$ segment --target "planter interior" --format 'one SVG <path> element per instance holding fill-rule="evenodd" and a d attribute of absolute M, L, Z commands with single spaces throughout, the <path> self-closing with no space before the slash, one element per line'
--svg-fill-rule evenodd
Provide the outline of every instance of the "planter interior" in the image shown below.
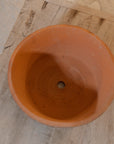
<path fill-rule="evenodd" d="M 94 119 L 100 115 L 108 106 L 112 100 L 113 96 L 114 80 L 114 66 L 111 53 L 103 43 L 103 42 L 85 30 L 77 27 L 61 25 L 46 28 L 38 31 L 34 33 L 25 39 L 17 48 L 13 53 L 9 67 L 9 82 L 10 88 L 15 99 L 22 109 L 27 113 L 33 118 L 50 125 L 59 126 L 71 126 L 83 124 L 88 122 Z"/>

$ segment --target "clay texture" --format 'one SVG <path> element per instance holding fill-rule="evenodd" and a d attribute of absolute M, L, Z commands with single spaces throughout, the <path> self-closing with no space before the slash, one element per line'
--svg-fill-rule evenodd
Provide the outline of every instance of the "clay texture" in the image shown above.
<path fill-rule="evenodd" d="M 52 125 L 50 126 L 67 127 L 81 125 L 89 122 L 95 119 L 104 112 L 111 102 L 113 98 L 114 86 L 114 68 L 113 57 L 111 53 L 105 44 L 98 38 L 86 30 L 75 26 L 63 25 L 57 25 L 55 26 L 51 26 L 37 31 L 32 34 L 19 44 L 15 50 L 11 58 L 9 65 L 8 77 L 10 90 L 14 98 L 19 105 L 28 115 L 37 120 L 45 124 Z"/>

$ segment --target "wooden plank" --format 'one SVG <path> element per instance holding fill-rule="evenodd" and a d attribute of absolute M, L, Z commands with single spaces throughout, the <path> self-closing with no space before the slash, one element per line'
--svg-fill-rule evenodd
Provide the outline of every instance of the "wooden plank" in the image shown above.
<path fill-rule="evenodd" d="M 114 22 L 114 1 L 112 0 L 109 3 L 108 0 L 44 0 L 44 1 L 52 3 L 60 6 L 65 6 L 63 7 L 69 8 L 83 12 L 89 14 L 100 17 L 101 18 L 103 18 Z"/>
<path fill-rule="evenodd" d="M 104 12 L 106 12 L 114 15 L 114 1 L 112 0 L 108 1 L 110 0 L 47 0 L 45 1 L 51 2 L 55 4 L 56 4 L 70 8 L 75 8 L 75 7 L 77 4 L 83 6 L 91 8 L 97 10 Z"/>
<path fill-rule="evenodd" d="M 0 0 L 0 20 L 1 18 L 0 25 L 0 52 L 1 54 L 4 47 L 4 45 L 6 41 L 8 38 L 9 34 L 12 29 L 12 28 L 15 23 L 17 17 L 23 5 L 25 0 L 18 0 L 20 1 L 14 0 Z"/>
<path fill-rule="evenodd" d="M 23 40 L 25 36 L 38 29 L 49 25 L 58 24 L 66 24 L 77 25 L 87 29 L 92 32 L 99 36 L 109 47 L 114 54 L 114 33 L 113 35 L 114 28 L 114 24 L 108 21 L 93 15 L 85 13 L 84 12 L 71 9 L 55 5 L 51 3 L 44 4 L 42 0 L 34 0 L 30 1 L 26 0 L 24 7 L 23 7 L 19 16 L 6 43 L 3 53 L 0 57 L 0 144 L 14 144 L 12 143 L 20 144 L 24 143 L 25 144 L 77 144 L 75 143 L 82 144 L 114 144 L 114 116 L 113 112 L 114 106 L 114 101 L 108 109 L 104 114 L 94 121 L 86 125 L 78 127 L 72 128 L 54 128 L 47 126 L 41 124 L 35 121 L 30 118 L 23 112 L 21 110 L 14 101 L 9 91 L 8 86 L 7 77 L 8 63 L 11 55 L 13 51 L 19 43 L 19 42 Z"/>

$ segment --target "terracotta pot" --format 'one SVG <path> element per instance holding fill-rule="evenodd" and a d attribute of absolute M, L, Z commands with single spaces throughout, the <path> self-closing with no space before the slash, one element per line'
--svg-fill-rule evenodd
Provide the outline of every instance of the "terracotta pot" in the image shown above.
<path fill-rule="evenodd" d="M 81 125 L 89 122 L 95 119 L 103 113 L 107 108 L 110 104 L 113 99 L 114 85 L 114 68 L 113 57 L 108 47 L 97 37 L 88 31 L 83 29 L 76 26 L 62 25 L 57 25 L 44 28 L 33 33 L 26 38 L 18 45 L 13 54 L 10 61 L 9 66 L 8 76 L 9 86 L 12 94 L 15 100 L 22 109 L 25 112 L 31 117 L 36 120 L 42 123 L 53 126 L 62 127 L 69 127 Z"/>

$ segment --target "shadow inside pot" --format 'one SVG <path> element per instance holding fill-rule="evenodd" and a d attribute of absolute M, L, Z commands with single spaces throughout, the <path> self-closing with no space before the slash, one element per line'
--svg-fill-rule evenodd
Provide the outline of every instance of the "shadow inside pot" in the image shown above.
<path fill-rule="evenodd" d="M 29 54 L 28 68 L 26 78 L 26 88 L 28 95 L 32 100 L 37 111 L 46 117 L 53 118 L 51 119 L 66 120 L 71 120 L 77 119 L 79 120 L 88 117 L 94 113 L 96 109 L 98 92 L 96 84 L 94 79 L 94 75 L 92 74 L 90 69 L 87 67 L 80 61 L 64 55 L 60 54 L 61 55 L 56 55 L 45 53 L 31 53 Z M 22 57 L 28 57 L 26 52 Z"/>

